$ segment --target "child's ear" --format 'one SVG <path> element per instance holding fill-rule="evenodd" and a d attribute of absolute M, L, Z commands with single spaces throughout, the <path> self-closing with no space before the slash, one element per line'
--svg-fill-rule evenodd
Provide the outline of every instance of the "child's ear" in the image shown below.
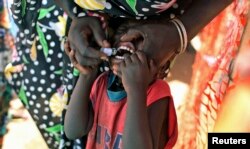
<path fill-rule="evenodd" d="M 170 70 L 170 66 L 171 62 L 168 60 L 164 65 L 160 66 L 157 76 L 157 78 L 161 79 L 165 79 L 163 78 L 167 77 L 168 74 Z"/>

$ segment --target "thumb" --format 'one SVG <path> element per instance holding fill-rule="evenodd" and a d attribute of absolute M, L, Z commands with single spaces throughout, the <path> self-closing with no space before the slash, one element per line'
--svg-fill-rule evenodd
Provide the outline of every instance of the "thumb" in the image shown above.
<path fill-rule="evenodd" d="M 107 47 L 107 44 L 109 44 L 106 39 L 105 36 L 104 30 L 103 29 L 100 24 L 100 22 L 95 20 L 97 22 L 94 22 L 88 26 L 91 28 L 91 29 L 95 40 L 97 44 L 101 47 Z"/>
<path fill-rule="evenodd" d="M 141 38 L 143 37 L 143 33 L 138 29 L 136 28 L 132 28 L 134 29 L 129 29 L 126 34 L 125 34 L 119 39 L 123 42 L 131 42 L 131 41 L 136 39 Z"/>
<path fill-rule="evenodd" d="M 103 46 L 101 47 L 106 48 L 110 48 L 111 47 L 110 43 L 106 40 L 103 41 Z"/>

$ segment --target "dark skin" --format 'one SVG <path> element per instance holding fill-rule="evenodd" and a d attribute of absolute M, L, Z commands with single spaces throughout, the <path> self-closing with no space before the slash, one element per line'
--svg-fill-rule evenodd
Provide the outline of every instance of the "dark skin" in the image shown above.
<path fill-rule="evenodd" d="M 124 88 L 127 93 L 127 103 L 128 107 L 126 117 L 123 138 L 129 138 L 133 133 L 137 134 L 131 138 L 135 141 L 129 143 L 123 142 L 123 148 L 164 148 L 165 145 L 168 139 L 166 135 L 167 129 L 167 117 L 168 97 L 161 99 L 148 107 L 146 105 L 146 101 L 147 89 L 149 85 L 155 78 L 158 67 L 154 64 L 153 60 L 148 60 L 145 53 L 139 50 L 136 53 L 130 56 L 126 55 L 125 60 L 119 63 L 111 63 L 114 65 L 119 65 L 119 76 Z M 93 122 L 93 109 L 89 102 L 90 89 L 96 77 L 96 68 L 87 75 L 85 70 L 81 68 L 81 63 L 85 60 L 76 53 L 78 51 L 71 50 L 69 44 L 66 44 L 65 49 L 71 61 L 74 65 L 74 67 L 79 68 L 81 74 L 74 90 L 72 94 L 68 109 L 65 118 L 65 132 L 68 138 L 75 139 L 87 134 L 91 129 Z M 84 115 L 75 120 L 75 115 L 79 115 L 79 113 Z M 115 39 L 119 40 L 121 35 L 116 35 Z M 174 50 L 169 52 L 174 53 Z"/>
<path fill-rule="evenodd" d="M 82 66 L 81 70 L 85 73 L 89 72 L 99 64 L 101 63 L 101 59 L 107 59 L 107 56 L 103 53 L 97 49 L 91 46 L 90 43 L 91 38 L 93 37 L 96 44 L 100 47 L 110 47 L 110 43 L 106 40 L 104 32 L 99 20 L 95 17 L 87 17 L 89 16 L 79 18 L 75 17 L 71 10 L 73 9 L 73 5 L 72 2 L 74 1 L 62 0 L 55 0 L 55 1 L 68 15 L 72 20 L 68 36 L 68 40 L 70 43 L 70 48 L 77 51 L 83 58 L 84 56 L 84 61 L 82 62 Z"/>
<path fill-rule="evenodd" d="M 167 124 L 164 125 L 164 119 L 167 117 L 166 110 L 168 102 L 167 97 L 162 99 L 148 107 L 146 106 L 147 90 L 149 83 L 151 82 L 156 71 L 153 61 L 148 62 L 151 64 L 148 64 L 146 56 L 143 52 L 138 51 L 137 53 L 130 56 L 125 59 L 120 65 L 120 69 L 122 82 L 125 89 L 127 93 L 127 109 L 125 125 L 123 137 L 123 148 L 128 149 L 134 149 L 143 148 L 147 149 L 158 148 L 164 148 L 167 138 L 165 133 L 164 137 L 161 137 L 161 133 L 166 131 Z M 158 116 L 154 115 L 160 115 Z"/>
<path fill-rule="evenodd" d="M 134 42 L 134 44 L 139 45 L 139 49 L 144 49 L 148 53 L 154 57 L 158 59 L 166 59 L 160 62 L 165 63 L 169 56 L 169 50 L 175 50 L 179 48 L 180 44 L 179 36 L 175 26 L 170 22 L 163 20 L 161 20 L 159 24 L 152 23 L 149 21 L 134 27 L 130 28 L 125 35 L 121 37 L 121 41 L 128 42 Z M 214 0 L 193 0 L 192 4 L 184 14 L 179 18 L 183 23 L 187 31 L 188 39 L 189 41 L 216 16 L 225 8 L 230 4 L 231 4 L 233 0 L 222 0 L 218 1 Z M 161 39 L 155 37 L 155 35 L 160 35 Z M 143 39 L 138 41 L 139 37 Z"/>
<path fill-rule="evenodd" d="M 79 54 L 85 58 L 84 62 L 81 66 L 83 70 L 87 73 L 89 71 L 99 63 L 101 62 L 100 59 L 106 59 L 105 54 L 92 47 L 87 47 L 89 46 L 90 38 L 93 37 L 97 44 L 101 47 L 109 47 L 110 45 L 107 41 L 105 37 L 99 21 L 97 18 L 87 17 L 78 18 L 74 17 L 70 10 L 72 9 L 70 2 L 66 0 L 55 0 L 69 15 L 73 20 L 69 33 L 68 41 L 69 40 L 71 49 L 79 51 Z M 139 27 L 134 26 L 120 39 L 123 41 L 130 41 L 128 42 L 136 41 L 138 46 L 146 51 L 150 54 L 153 54 L 155 58 L 165 59 L 165 61 L 160 61 L 164 64 L 169 57 L 167 54 L 169 50 L 178 49 L 180 44 L 178 33 L 175 26 L 171 23 L 166 20 L 161 20 L 161 25 L 150 22 L 152 21 L 144 22 L 139 21 Z M 188 40 L 190 40 L 217 15 L 230 4 L 234 1 L 232 0 L 219 0 L 221 1 L 213 0 L 193 0 L 192 4 L 186 11 L 179 19 L 182 21 L 186 28 L 188 37 Z M 161 36 L 161 40 L 154 38 L 157 32 Z M 143 39 L 138 41 L 139 37 Z"/>
<path fill-rule="evenodd" d="M 150 83 L 153 80 L 157 70 L 155 65 L 153 61 L 148 59 L 145 54 L 141 51 L 136 51 L 136 53 L 130 56 L 126 56 L 125 60 L 120 63 L 119 75 L 125 90 L 127 93 L 127 111 L 123 136 L 125 140 L 128 138 L 132 138 L 133 141 L 128 143 L 123 141 L 123 148 L 127 148 L 131 149 L 136 148 L 164 148 L 167 140 L 166 132 L 167 130 L 166 118 L 167 118 L 168 97 L 161 99 L 157 102 L 148 107 L 146 106 L 147 90 Z M 89 98 L 90 90 L 96 76 L 96 69 L 95 69 L 88 74 L 84 73 L 81 73 L 75 88 L 71 96 L 71 98 L 65 118 L 65 132 L 67 136 L 71 139 L 75 139 L 88 134 L 92 126 L 93 122 L 93 111 Z M 69 45 L 66 48 L 71 61 L 77 61 L 79 64 L 82 60 L 73 50 L 69 50 Z M 81 116 L 75 119 L 75 115 L 79 115 L 81 112 Z M 154 115 L 159 115 L 157 117 Z"/>
<path fill-rule="evenodd" d="M 138 96 L 137 103 L 133 103 L 128 109 L 127 114 L 131 116 L 126 119 L 126 127 L 124 131 L 125 135 L 123 139 L 124 144 L 124 148 L 138 148 L 138 146 L 145 145 L 145 148 L 162 148 L 163 141 L 159 141 L 159 138 L 161 130 L 160 126 L 151 130 L 151 126 L 163 124 L 159 122 L 156 124 L 150 124 L 159 121 L 164 121 L 164 116 L 156 120 L 151 119 L 151 113 L 162 115 L 158 113 L 166 113 L 164 107 L 166 107 L 168 100 L 159 100 L 164 103 L 157 102 L 147 109 L 140 98 L 140 97 L 144 98 L 145 103 L 145 93 L 143 89 L 138 88 L 140 92 L 139 95 L 132 95 L 131 99 Z M 162 20 L 161 23 L 144 22 L 140 27 L 134 26 L 120 39 L 123 41 L 133 42 L 138 49 L 142 49 L 147 55 L 151 55 L 155 59 L 159 59 L 156 63 L 158 68 L 165 63 L 173 53 L 169 52 L 178 49 L 180 41 L 179 40 L 178 33 L 175 26 L 171 23 Z M 99 59 L 104 56 L 101 52 L 89 47 L 89 39 L 94 35 L 97 44 L 102 47 L 109 47 L 109 43 L 107 43 L 101 29 L 101 25 L 97 23 L 98 19 L 88 19 L 91 17 L 85 17 L 83 18 L 74 18 L 71 28 L 75 30 L 74 32 L 69 31 L 69 37 L 70 47 L 76 51 L 76 55 L 80 55 L 86 60 L 76 60 L 72 57 L 71 59 L 77 69 L 81 71 L 83 76 L 79 76 L 83 83 L 88 81 L 85 80 L 89 74 L 94 72 L 96 64 L 100 62 Z M 232 0 L 209 1 L 205 0 L 193 0 L 192 6 L 180 18 L 187 29 L 188 39 L 192 38 L 220 12 L 230 4 Z M 88 109 L 87 103 L 85 103 L 85 111 L 88 115 L 86 118 L 88 123 L 85 122 L 83 129 L 70 130 L 69 125 L 65 123 L 65 131 L 69 138 L 77 138 L 87 133 L 91 122 L 91 110 Z M 132 74 L 132 69 L 118 65 L 120 66 L 118 74 L 122 73 L 123 69 L 129 69 Z M 71 104 L 73 109 L 81 105 L 81 103 L 71 101 L 76 104 Z M 66 118 L 69 123 L 74 115 L 66 115 Z M 147 124 L 143 128 L 137 124 L 141 122 L 145 122 L 142 124 Z M 76 25 L 81 22 L 88 25 L 81 26 Z M 161 39 L 155 38 L 155 34 L 160 35 Z M 91 82 L 87 82 L 86 86 L 91 86 Z M 94 28 L 90 26 L 92 21 L 94 24 Z M 128 111 L 139 110 L 134 112 L 130 112 Z M 79 130 L 84 130 L 79 134 Z M 79 135 L 75 135 L 74 132 L 78 133 Z M 166 42 L 167 38 L 170 42 Z M 81 88 L 80 84 L 77 88 Z M 133 137 L 125 137 L 129 135 Z M 140 113 L 140 116 L 135 114 Z M 133 128 L 138 128 L 137 131 Z M 137 138 L 138 134 L 141 136 Z M 144 39 L 142 40 L 136 40 L 138 39 Z M 84 92 L 84 96 L 86 96 Z"/>

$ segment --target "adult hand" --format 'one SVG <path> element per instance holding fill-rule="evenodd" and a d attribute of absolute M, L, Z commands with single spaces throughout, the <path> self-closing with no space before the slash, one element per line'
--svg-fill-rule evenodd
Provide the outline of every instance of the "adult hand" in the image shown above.
<path fill-rule="evenodd" d="M 69 45 L 71 49 L 75 51 L 76 57 L 80 58 L 81 56 L 81 62 L 78 63 L 78 69 L 82 71 L 82 73 L 87 73 L 92 70 L 92 68 L 97 66 L 101 61 L 101 59 L 107 59 L 107 56 L 98 49 L 95 49 L 91 44 L 91 40 L 95 40 L 93 41 L 100 47 L 110 47 L 109 43 L 105 40 L 105 36 L 102 28 L 98 19 L 99 18 L 93 17 L 84 17 L 80 18 L 74 18 L 70 27 L 68 38 Z"/>
<path fill-rule="evenodd" d="M 180 41 L 176 27 L 171 23 L 170 22 L 166 23 L 155 23 L 147 22 L 142 24 L 141 25 L 139 21 L 139 24 L 134 25 L 128 29 L 127 33 L 121 37 L 121 41 L 126 42 L 132 42 L 135 46 L 137 50 L 143 50 L 149 58 L 151 58 L 156 61 L 157 66 L 161 66 L 161 65 L 166 63 L 168 59 L 172 56 L 179 47 L 180 45 Z"/>
<path fill-rule="evenodd" d="M 124 87 L 127 92 L 132 91 L 133 91 L 136 89 L 141 89 L 146 91 L 146 90 L 148 86 L 153 80 L 155 78 L 156 70 L 157 70 L 154 64 L 153 60 L 148 60 L 145 54 L 141 51 L 137 51 L 136 53 L 129 56 L 126 56 L 124 61 L 120 63 L 119 72 L 120 72 L 119 76 L 122 78 L 122 82 Z"/>
<path fill-rule="evenodd" d="M 67 40 L 64 44 L 65 53 L 67 54 L 70 60 L 74 67 L 75 68 L 83 75 L 88 76 L 93 75 L 91 74 L 95 72 L 96 69 L 97 71 L 97 66 L 91 66 L 93 67 L 87 66 L 81 66 L 83 65 L 85 60 L 84 57 L 82 57 L 78 51 L 75 51 L 71 49 L 68 41 Z M 97 59 L 93 59 L 92 61 L 96 61 L 97 64 L 98 60 Z"/>

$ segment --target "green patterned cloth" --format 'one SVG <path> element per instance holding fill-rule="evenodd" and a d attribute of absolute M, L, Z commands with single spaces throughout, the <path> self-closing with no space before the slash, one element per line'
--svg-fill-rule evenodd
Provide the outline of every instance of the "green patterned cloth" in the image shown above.
<path fill-rule="evenodd" d="M 75 81 L 79 73 L 74 70 L 67 56 L 64 54 L 62 45 L 65 32 L 65 27 L 67 19 L 64 13 L 56 6 L 52 0 L 15 0 L 11 8 L 15 22 L 19 29 L 16 40 L 17 57 L 14 58 L 12 63 L 6 67 L 6 76 L 9 81 L 30 113 L 37 125 L 49 148 L 84 148 L 81 140 L 70 141 L 66 139 L 63 130 L 63 119 L 69 97 L 73 89 Z M 145 19 L 162 15 L 167 16 L 166 18 L 170 18 L 176 15 L 181 15 L 192 0 L 160 0 L 156 1 L 148 0 L 141 1 L 133 0 L 87 0 L 72 0 L 72 3 L 75 2 L 71 10 L 78 17 L 87 16 L 95 16 L 104 13 L 109 14 L 111 18 L 122 18 Z M 96 2 L 102 2 L 96 8 L 91 4 Z M 89 2 L 93 8 L 87 11 Z"/>

